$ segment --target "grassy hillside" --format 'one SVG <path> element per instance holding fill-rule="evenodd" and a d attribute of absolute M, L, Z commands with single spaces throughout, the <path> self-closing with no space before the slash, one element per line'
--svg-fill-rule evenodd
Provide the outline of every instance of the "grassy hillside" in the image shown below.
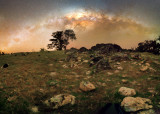
<path fill-rule="evenodd" d="M 77 55 L 82 59 L 77 63 L 68 62 L 64 59 L 68 56 L 62 51 L 57 51 L 53 52 L 42 52 L 20 53 L 0 56 L 0 67 L 8 63 L 9 67 L 0 69 L 0 113 L 9 113 L 13 112 L 22 113 L 29 113 L 31 106 L 38 106 L 40 113 L 48 112 L 63 113 L 63 112 L 70 113 L 91 113 L 97 111 L 107 103 L 120 103 L 124 97 L 118 94 L 118 89 L 123 86 L 128 87 L 134 88 L 137 92 L 137 96 L 139 96 L 151 99 L 155 108 L 160 108 L 159 104 L 160 100 L 159 96 L 160 94 L 160 56 L 155 55 L 148 53 L 141 53 L 141 60 L 132 59 L 128 61 L 119 61 L 121 62 L 110 61 L 110 56 L 106 56 L 108 59 L 112 68 L 108 70 L 103 70 L 99 72 L 94 72 L 94 67 L 89 67 L 90 57 L 89 59 L 90 53 L 82 53 Z M 46 109 L 43 105 L 43 101 L 53 96 L 62 93 L 66 93 L 74 95 L 76 98 L 76 104 L 72 106 L 68 105 L 60 108 L 56 110 L 50 110 Z M 84 80 L 88 80 L 96 86 L 96 90 L 89 92 L 82 92 L 79 88 L 79 83 Z M 151 69 L 144 71 L 140 70 L 142 66 L 146 64 L 149 64 Z M 117 65 L 123 68 L 124 69 L 117 69 Z M 85 60 L 89 60 L 85 62 Z M 89 74 L 86 72 L 90 72 Z"/>

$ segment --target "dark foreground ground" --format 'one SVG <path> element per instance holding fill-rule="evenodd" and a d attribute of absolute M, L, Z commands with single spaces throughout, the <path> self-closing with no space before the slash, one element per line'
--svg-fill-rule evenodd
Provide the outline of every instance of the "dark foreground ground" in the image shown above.
<path fill-rule="evenodd" d="M 76 63 L 72 62 L 68 62 L 65 60 L 67 56 L 63 51 L 57 51 L 53 52 L 43 52 L 21 53 L 10 55 L 6 55 L 0 56 L 0 67 L 7 63 L 9 66 L 6 68 L 0 68 L 0 113 L 4 114 L 7 113 L 32 113 L 29 109 L 33 106 L 39 107 L 39 113 L 73 113 L 75 114 L 80 113 L 84 114 L 96 112 L 108 103 L 120 103 L 124 97 L 118 94 L 118 89 L 123 86 L 126 87 L 134 88 L 137 92 L 136 96 L 138 96 L 151 99 L 155 109 L 160 109 L 160 56 L 155 55 L 148 53 L 140 53 L 142 59 L 134 59 L 129 56 L 130 60 L 114 61 L 110 61 L 110 57 L 114 55 L 114 53 L 106 57 L 108 58 L 110 65 L 113 69 L 104 70 L 96 72 L 94 67 L 89 67 L 90 57 L 91 53 L 83 53 L 77 54 L 80 60 Z M 76 96 L 76 101 L 75 105 L 67 105 L 60 108 L 56 110 L 51 110 L 47 109 L 42 105 L 43 101 L 49 98 L 62 93 L 67 93 Z M 82 92 L 79 88 L 79 83 L 84 80 L 89 81 L 96 86 L 96 91 L 86 92 Z M 146 63 L 149 64 L 150 69 L 142 71 L 141 70 Z M 129 54 L 137 54 L 133 52 Z M 123 52 L 119 53 L 123 55 Z"/>

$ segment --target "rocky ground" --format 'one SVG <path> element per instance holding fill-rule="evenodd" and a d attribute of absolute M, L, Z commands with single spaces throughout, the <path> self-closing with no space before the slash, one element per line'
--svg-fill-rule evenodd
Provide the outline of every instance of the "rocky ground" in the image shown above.
<path fill-rule="evenodd" d="M 19 113 L 73 113 L 75 114 L 80 113 L 86 114 L 99 112 L 98 111 L 108 103 L 112 103 L 119 104 L 123 111 L 130 113 L 157 113 L 160 108 L 160 56 L 148 53 L 126 52 L 100 53 L 96 51 L 92 52 L 84 49 L 80 51 L 74 50 L 67 51 L 43 52 L 21 53 L 17 53 L 9 55 L 4 55 L 0 56 L 0 66 L 2 66 L 0 70 L 0 113 L 10 113 L 14 112 Z"/>

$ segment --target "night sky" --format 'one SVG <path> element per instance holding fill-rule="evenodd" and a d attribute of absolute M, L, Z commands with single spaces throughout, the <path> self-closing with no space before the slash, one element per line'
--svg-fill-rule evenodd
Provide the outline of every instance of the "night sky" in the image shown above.
<path fill-rule="evenodd" d="M 154 39 L 160 35 L 160 0 L 0 0 L 0 50 L 7 52 L 14 52 L 37 51 L 41 48 L 46 48 L 50 38 L 52 38 L 51 33 L 59 30 L 72 29 L 76 32 L 77 40 L 70 43 L 68 48 L 73 47 L 79 48 L 83 46 L 89 48 L 94 45 L 98 43 L 114 43 L 118 44 L 123 48 L 129 48 L 136 47 L 138 43 L 145 40 Z"/>

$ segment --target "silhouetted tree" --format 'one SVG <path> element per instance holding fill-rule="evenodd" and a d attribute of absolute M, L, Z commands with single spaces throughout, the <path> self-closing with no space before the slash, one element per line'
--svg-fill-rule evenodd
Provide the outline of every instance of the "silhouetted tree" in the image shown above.
<path fill-rule="evenodd" d="M 137 49 L 135 50 L 142 52 L 148 52 L 156 54 L 160 54 L 160 35 L 159 38 L 154 39 L 156 40 L 145 40 L 144 42 L 140 42 L 138 45 Z"/>
<path fill-rule="evenodd" d="M 5 53 L 1 51 L 0 50 L 0 55 L 5 55 Z"/>
<path fill-rule="evenodd" d="M 66 46 L 69 44 L 69 40 L 76 40 L 76 38 L 75 34 L 73 30 L 66 30 L 63 32 L 64 31 L 59 31 L 52 33 L 53 39 L 51 39 L 49 40 L 53 42 L 50 44 L 48 44 L 48 49 L 51 49 L 56 48 L 58 50 L 66 50 Z"/>

